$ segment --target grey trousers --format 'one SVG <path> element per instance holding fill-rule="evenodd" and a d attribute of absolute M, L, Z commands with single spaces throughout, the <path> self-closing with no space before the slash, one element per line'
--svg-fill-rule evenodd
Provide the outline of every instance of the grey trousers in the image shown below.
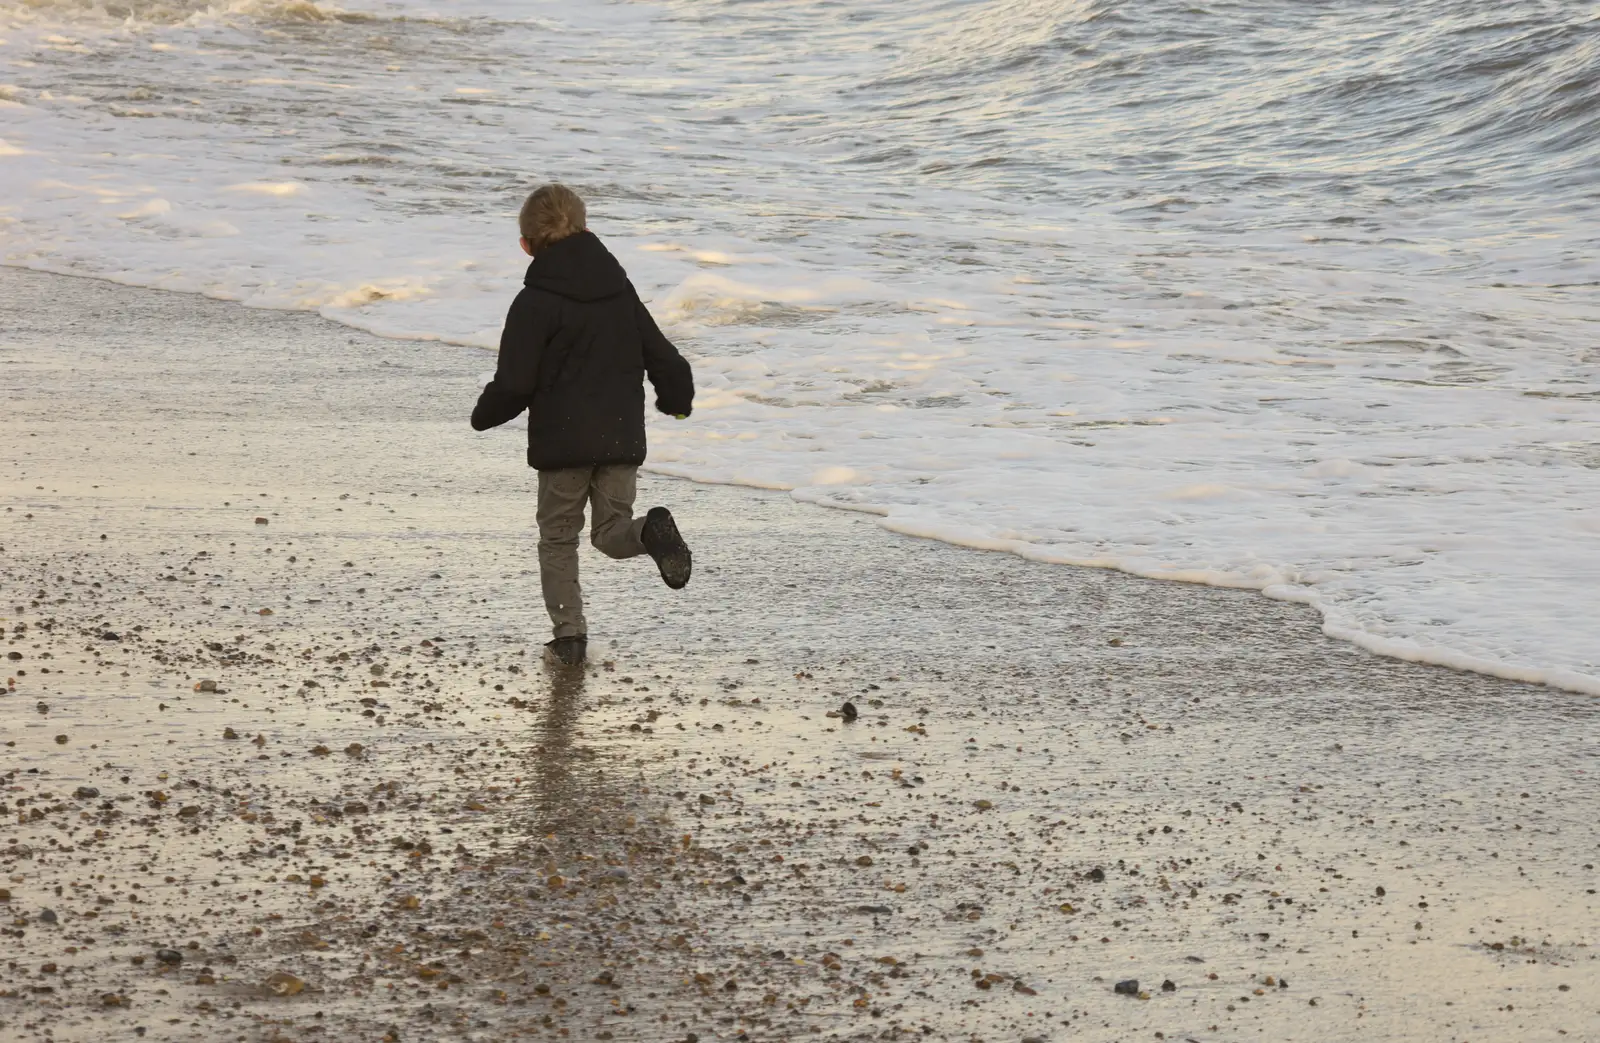
<path fill-rule="evenodd" d="M 629 465 L 607 465 L 592 467 L 539 471 L 537 518 L 540 534 L 538 549 L 542 591 L 556 637 L 587 636 L 579 579 L 578 540 L 583 528 L 585 502 L 592 506 L 591 544 L 609 557 L 623 559 L 647 553 L 639 536 L 645 520 L 633 518 L 632 511 L 636 493 L 637 467 Z"/>

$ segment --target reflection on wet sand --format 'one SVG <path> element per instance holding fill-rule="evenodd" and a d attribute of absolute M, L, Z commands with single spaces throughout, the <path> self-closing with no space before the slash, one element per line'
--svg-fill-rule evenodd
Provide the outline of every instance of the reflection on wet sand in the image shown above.
<path fill-rule="evenodd" d="M 534 792 L 532 804 L 537 817 L 531 825 L 535 835 L 568 834 L 578 826 L 594 825 L 596 816 L 595 802 L 602 797 L 605 784 L 604 771 L 596 766 L 597 753 L 590 747 L 575 747 L 573 742 L 584 707 L 583 702 L 586 674 L 582 669 L 546 666 L 544 672 L 547 684 L 532 734 L 538 739 L 525 758 Z"/>

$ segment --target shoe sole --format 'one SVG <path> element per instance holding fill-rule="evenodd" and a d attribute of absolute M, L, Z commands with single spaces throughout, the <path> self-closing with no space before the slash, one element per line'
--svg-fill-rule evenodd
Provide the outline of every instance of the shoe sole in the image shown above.
<path fill-rule="evenodd" d="M 657 506 L 648 512 L 642 538 L 657 564 L 663 580 L 670 589 L 682 589 L 689 582 L 692 572 L 692 555 L 678 530 L 669 510 Z"/>

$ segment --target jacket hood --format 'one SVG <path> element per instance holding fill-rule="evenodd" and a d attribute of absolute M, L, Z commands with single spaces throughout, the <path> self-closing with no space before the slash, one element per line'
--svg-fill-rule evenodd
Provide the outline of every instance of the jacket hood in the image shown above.
<path fill-rule="evenodd" d="M 628 285 L 626 273 L 620 264 L 593 233 L 585 230 L 560 240 L 548 246 L 536 256 L 528 268 L 525 278 L 525 285 L 578 301 L 596 301 L 613 296 L 623 291 Z"/>

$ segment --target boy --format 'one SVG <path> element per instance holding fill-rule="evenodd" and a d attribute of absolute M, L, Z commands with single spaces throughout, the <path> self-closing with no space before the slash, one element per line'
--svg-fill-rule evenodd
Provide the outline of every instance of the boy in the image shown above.
<path fill-rule="evenodd" d="M 554 627 L 554 639 L 546 644 L 547 657 L 566 665 L 582 664 L 586 656 L 586 626 L 579 583 L 577 547 L 587 501 L 592 507 L 591 543 L 608 556 L 621 559 L 649 553 L 669 588 L 680 589 L 690 580 L 691 556 L 668 509 L 654 506 L 643 519 L 632 518 L 638 466 L 646 459 L 643 380 L 648 375 L 660 411 L 684 419 L 692 411 L 693 383 L 689 365 L 657 327 L 619 263 L 586 227 L 586 208 L 576 193 L 560 184 L 546 184 L 528 196 L 519 214 L 520 246 L 533 260 L 504 325 L 495 377 L 483 390 L 470 420 L 475 431 L 489 430 L 529 410 L 528 465 L 538 470 L 539 561 L 543 596 Z"/>

